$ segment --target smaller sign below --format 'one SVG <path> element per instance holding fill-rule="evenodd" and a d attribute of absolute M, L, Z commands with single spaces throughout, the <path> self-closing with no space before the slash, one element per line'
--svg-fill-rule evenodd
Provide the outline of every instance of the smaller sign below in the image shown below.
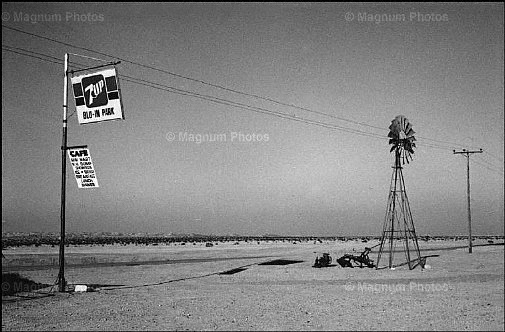
<path fill-rule="evenodd" d="M 69 148 L 68 153 L 73 169 L 76 180 L 79 188 L 97 188 L 99 187 L 94 168 L 92 162 L 89 150 L 87 147 L 81 147 L 77 148 Z"/>

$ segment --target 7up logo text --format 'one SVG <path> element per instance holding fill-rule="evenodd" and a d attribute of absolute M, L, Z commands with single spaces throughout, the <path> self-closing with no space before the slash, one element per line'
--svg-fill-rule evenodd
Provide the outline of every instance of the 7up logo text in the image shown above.
<path fill-rule="evenodd" d="M 108 102 L 107 93 L 105 89 L 105 80 L 103 75 L 97 75 L 86 77 L 82 79 L 82 85 L 84 88 L 84 95 L 87 108 L 95 107 L 105 106 Z"/>

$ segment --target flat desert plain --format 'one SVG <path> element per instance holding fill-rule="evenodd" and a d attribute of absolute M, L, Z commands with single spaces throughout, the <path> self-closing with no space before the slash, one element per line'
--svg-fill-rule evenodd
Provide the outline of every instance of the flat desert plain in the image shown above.
<path fill-rule="evenodd" d="M 2 297 L 2 330 L 500 330 L 504 330 L 504 245 L 475 246 L 472 255 L 464 248 L 466 241 L 431 241 L 420 241 L 421 255 L 440 255 L 428 259 L 429 268 L 409 270 L 405 268 L 375 270 L 367 268 L 343 268 L 336 266 L 312 268 L 317 253 L 329 252 L 334 261 L 346 252 L 358 254 L 366 247 L 376 245 L 376 240 L 364 244 L 360 241 L 286 242 L 249 241 L 220 243 L 207 247 L 205 243 L 193 243 L 150 246 L 141 245 L 71 246 L 66 248 L 66 279 L 71 287 L 77 284 L 93 286 L 96 291 L 59 293 L 49 288 Z M 58 273 L 57 261 L 58 247 L 41 246 L 3 249 L 3 272 L 12 271 L 40 283 L 54 284 Z M 291 260 L 291 265 L 259 265 L 276 259 Z M 378 254 L 372 253 L 369 257 L 376 260 Z M 230 270 L 237 273 L 219 274 Z M 484 239 L 479 244 L 488 244 Z"/>

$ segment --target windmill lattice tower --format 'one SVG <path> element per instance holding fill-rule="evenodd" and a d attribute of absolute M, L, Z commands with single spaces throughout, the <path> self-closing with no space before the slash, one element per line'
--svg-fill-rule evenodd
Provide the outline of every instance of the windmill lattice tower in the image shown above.
<path fill-rule="evenodd" d="M 416 234 L 409 203 L 405 187 L 405 183 L 402 170 L 405 162 L 409 163 L 409 157 L 411 161 L 415 145 L 414 129 L 405 116 L 399 115 L 392 122 L 389 128 L 390 130 L 388 137 L 390 137 L 389 144 L 392 144 L 390 152 L 394 151 L 395 157 L 395 162 L 391 179 L 387 210 L 384 222 L 376 266 L 377 269 L 386 268 L 393 268 L 404 265 L 408 265 L 409 269 L 413 269 L 419 264 L 424 265 L 420 253 Z"/>

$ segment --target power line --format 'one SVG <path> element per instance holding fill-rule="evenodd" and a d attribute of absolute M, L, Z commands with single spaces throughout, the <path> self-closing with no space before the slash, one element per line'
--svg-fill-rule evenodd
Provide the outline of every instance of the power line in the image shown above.
<path fill-rule="evenodd" d="M 200 94 L 194 92 L 176 88 L 158 83 L 132 77 L 125 75 L 121 75 L 125 80 L 137 84 L 146 85 L 146 86 L 174 93 L 198 98 L 226 105 L 240 108 L 267 114 L 279 116 L 284 118 L 315 125 L 321 126 L 326 128 L 335 129 L 360 135 L 365 136 L 383 139 L 389 138 L 386 136 L 354 129 L 342 127 L 334 124 L 330 124 L 323 122 L 296 116 L 282 112 L 274 111 L 259 107 L 249 105 L 212 96 Z M 421 143 L 420 145 L 444 150 L 449 150 L 447 147 L 434 145 L 434 144 Z"/>
<path fill-rule="evenodd" d="M 322 112 L 316 111 L 303 107 L 283 102 L 270 98 L 229 88 L 218 84 L 210 83 L 200 79 L 193 78 L 166 70 L 119 57 L 114 56 L 106 53 L 79 46 L 64 42 L 51 38 L 28 32 L 3 25 L 1 26 L 20 33 L 23 33 L 35 37 L 47 40 L 52 42 L 79 49 L 109 57 L 128 63 L 148 69 L 156 71 L 176 77 L 188 80 L 220 89 L 230 92 L 260 99 L 278 104 L 284 106 L 290 107 L 309 112 L 317 114 L 360 125 L 381 130 L 385 130 L 381 127 L 370 125 L 365 123 L 344 118 Z"/>
<path fill-rule="evenodd" d="M 485 164 L 490 167 L 497 169 L 503 168 L 503 166 L 497 166 L 493 163 L 485 159 L 484 158 L 482 155 L 477 155 L 476 157 L 480 158 L 478 159 L 480 160 Z"/>
<path fill-rule="evenodd" d="M 281 112 L 273 111 L 263 108 L 227 100 L 213 96 L 205 95 L 160 84 L 132 77 L 126 75 L 122 75 L 123 78 L 127 78 L 126 81 L 170 92 L 183 95 L 190 96 L 210 101 L 217 103 L 240 108 L 266 114 L 274 115 L 279 117 L 309 124 L 317 125 L 326 128 L 339 130 L 364 136 L 383 139 L 387 139 L 389 137 L 382 135 L 380 135 L 355 129 L 347 128 L 336 125 L 296 116 Z M 449 148 L 442 146 L 438 146 L 433 144 L 421 143 L 422 146 L 444 150 L 449 150 Z"/>
<path fill-rule="evenodd" d="M 97 61 L 106 62 L 110 62 L 107 60 L 105 60 L 92 57 L 83 55 L 81 55 L 73 53 L 69 53 L 67 54 L 72 55 L 84 58 L 91 59 Z"/>
<path fill-rule="evenodd" d="M 264 108 L 249 105 L 227 100 L 221 98 L 190 92 L 172 87 L 165 86 L 161 84 L 138 79 L 132 79 L 125 75 L 122 75 L 124 80 L 134 83 L 169 92 L 187 96 L 190 96 L 209 101 L 220 104 L 234 107 L 259 113 L 272 115 L 278 117 L 308 124 L 316 125 L 330 129 L 334 129 L 369 137 L 385 139 L 388 137 L 384 136 L 380 136 L 377 134 L 369 133 L 361 131 L 343 127 L 336 125 L 301 117 L 293 116 L 289 114 L 281 112 L 269 110 Z"/>
<path fill-rule="evenodd" d="M 383 139 L 387 139 L 386 136 L 345 127 L 320 121 L 309 119 L 285 113 L 258 107 L 221 98 L 202 94 L 191 91 L 180 89 L 170 86 L 137 78 L 126 75 L 122 75 L 125 81 L 129 81 L 129 82 L 181 95 L 194 97 L 216 103 L 243 109 L 276 116 L 282 118 L 319 126 L 331 129 L 335 129 L 364 136 Z M 49 62 L 61 64 L 63 60 L 49 55 L 6 45 L 5 46 L 26 52 L 47 57 L 50 58 Z M 444 146 L 428 143 L 418 143 L 418 145 L 444 150 L 448 150 L 448 148 Z M 81 66 L 80 68 L 84 68 L 84 65 L 73 62 L 73 64 L 77 64 Z M 36 56 L 32 57 L 42 60 L 47 60 Z M 21 54 L 27 56 L 31 56 L 28 54 Z M 20 54 L 22 53 L 14 52 Z"/>
<path fill-rule="evenodd" d="M 125 81 L 157 89 L 176 94 L 198 98 L 216 103 L 265 114 L 271 115 L 290 120 L 315 125 L 326 128 L 339 130 L 364 136 L 383 139 L 387 139 L 387 137 L 382 135 L 350 128 L 315 120 L 305 118 L 277 111 L 273 111 L 268 109 L 254 106 L 208 95 L 202 94 L 187 90 L 181 89 L 166 85 L 137 78 L 126 75 L 122 75 Z M 31 57 L 30 53 L 38 55 L 33 57 L 42 60 L 58 64 L 63 64 L 61 59 L 46 54 L 7 45 L 3 45 L 7 51 Z M 435 144 L 422 142 L 417 144 L 419 145 L 431 148 L 443 150 L 449 150 L 448 147 Z M 76 64 L 79 69 L 85 68 L 85 65 L 74 62 L 71 64 Z M 29 54 L 23 54 L 6 48 L 12 48 Z M 38 57 L 43 56 L 49 58 L 49 60 Z"/>
<path fill-rule="evenodd" d="M 6 48 L 3 44 L 2 46 L 3 50 L 18 54 L 28 56 L 39 59 L 45 61 L 57 64 L 61 64 L 61 62 L 53 61 L 55 60 L 46 59 L 36 56 L 22 53 L 17 51 Z"/>
<path fill-rule="evenodd" d="M 44 36 L 7 26 L 2 25 L 4 28 L 31 36 L 39 38 L 63 45 L 83 50 L 119 60 L 128 63 L 148 69 L 156 71 L 176 77 L 188 80 L 230 92 L 267 101 L 275 103 L 279 105 L 285 106 L 316 114 L 359 125 L 383 131 L 383 128 L 365 123 L 348 119 L 334 115 L 312 110 L 308 108 L 295 105 L 276 100 L 268 97 L 264 97 L 259 95 L 236 90 L 220 85 L 193 78 L 166 70 L 119 57 L 114 56 L 106 53 L 75 45 Z M 419 139 L 431 141 L 448 145 L 452 148 L 457 146 L 461 146 L 461 144 L 447 141 L 444 141 L 418 136 Z"/>
<path fill-rule="evenodd" d="M 492 168 L 489 167 L 479 162 L 474 159 L 473 158 L 472 163 L 474 163 L 480 165 L 480 166 L 485 168 L 489 170 L 490 171 L 494 172 L 503 176 L 504 175 L 503 171 L 500 172 L 499 170 Z"/>
<path fill-rule="evenodd" d="M 335 129 L 364 136 L 385 139 L 388 137 L 372 133 L 344 127 L 319 121 L 304 118 L 281 112 L 274 111 L 228 100 L 212 96 L 201 94 L 186 90 L 176 88 L 158 83 L 148 81 L 125 75 L 122 75 L 126 81 L 137 84 L 143 85 L 165 91 L 186 96 L 190 96 L 224 105 L 276 116 L 282 118 L 319 126 L 330 129 Z M 59 64 L 61 64 L 62 60 L 45 54 L 19 48 L 18 49 L 29 53 L 33 53 L 54 59 L 56 61 L 48 60 L 48 61 Z M 420 145 L 432 148 L 447 150 L 447 147 L 439 146 L 433 144 L 421 143 Z M 33 57 L 42 60 L 47 60 L 36 56 Z M 30 56 L 29 54 L 21 54 L 23 55 Z"/>
<path fill-rule="evenodd" d="M 228 100 L 221 98 L 181 89 L 133 77 L 126 75 L 122 75 L 125 81 L 143 85 L 165 91 L 182 95 L 189 96 L 225 105 L 252 111 L 275 116 L 296 121 L 342 131 L 375 138 L 387 139 L 386 136 L 354 129 L 343 127 L 335 124 L 331 124 L 319 121 L 296 116 L 278 111 L 274 111 L 264 108 L 253 106 L 246 104 Z M 23 55 L 58 64 L 62 64 L 61 60 L 44 59 L 40 57 L 27 54 L 23 54 L 19 52 L 6 49 L 4 50 Z M 50 56 L 44 55 L 50 58 L 58 59 Z M 23 50 L 27 52 L 32 52 L 27 50 Z M 36 53 L 40 55 L 42 53 Z"/>

